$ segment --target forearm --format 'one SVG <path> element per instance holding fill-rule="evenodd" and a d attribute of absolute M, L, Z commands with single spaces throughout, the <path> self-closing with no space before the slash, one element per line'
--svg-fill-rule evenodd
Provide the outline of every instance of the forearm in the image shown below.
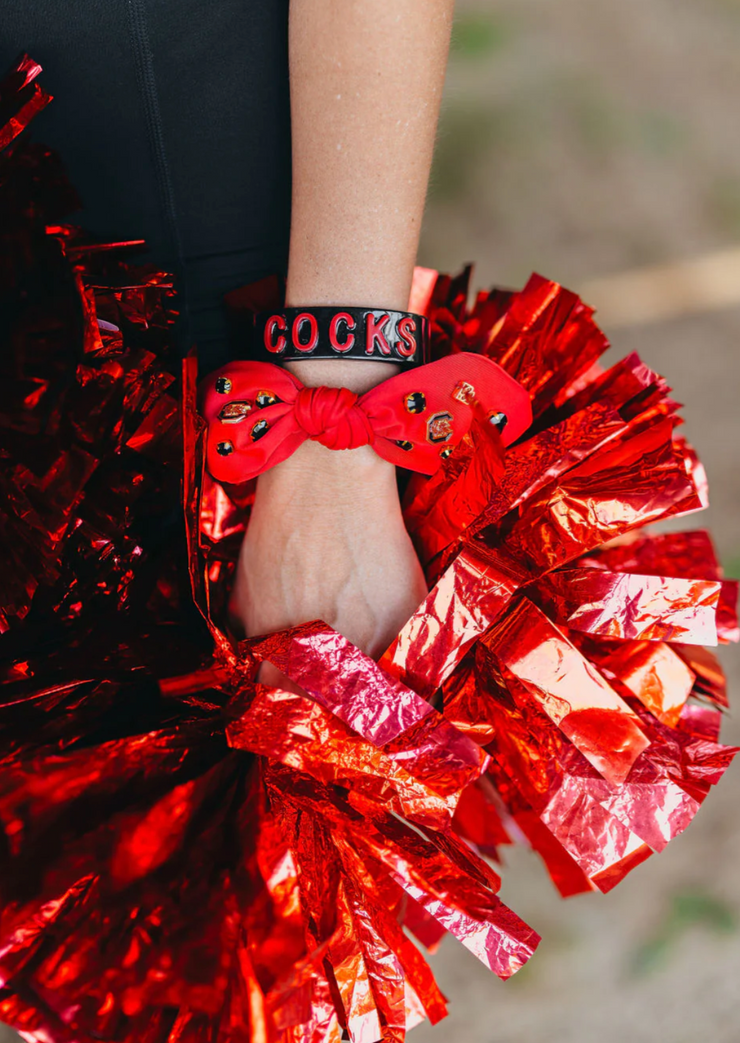
<path fill-rule="evenodd" d="M 380 306 L 402 310 L 407 307 L 424 206 L 446 64 L 454 0 L 290 0 L 290 61 L 293 163 L 293 191 L 287 298 L 289 306 L 333 304 Z M 306 384 L 342 384 L 360 392 L 394 373 L 387 363 L 346 360 L 294 362 L 291 367 Z"/>
<path fill-rule="evenodd" d="M 448 48 L 453 0 L 290 0 L 290 63 L 293 160 L 293 194 L 287 294 L 287 306 L 337 305 L 407 309 L 425 199 Z M 380 654 L 426 594 L 425 579 L 402 520 L 394 467 L 367 446 L 336 453 L 315 441 L 307 441 L 288 459 L 261 475 L 240 559 L 232 607 L 250 635 L 321 617 L 370 654 Z M 305 385 L 346 386 L 359 394 L 394 374 L 396 367 L 385 362 L 350 359 L 287 363 Z"/>

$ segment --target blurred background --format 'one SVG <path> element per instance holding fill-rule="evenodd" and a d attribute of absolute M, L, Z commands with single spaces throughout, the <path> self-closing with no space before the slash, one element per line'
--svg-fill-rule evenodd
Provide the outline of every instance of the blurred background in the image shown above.
<path fill-rule="evenodd" d="M 451 272 L 474 260 L 474 285 L 522 286 L 533 269 L 568 286 L 598 309 L 597 317 L 613 344 L 607 363 L 634 350 L 669 380 L 688 420 L 684 429 L 708 469 L 712 507 L 675 527 L 711 527 L 728 575 L 740 576 L 740 117 L 740 0 L 457 0 L 457 22 L 419 263 Z M 507 984 L 494 979 L 469 952 L 448 937 L 431 962 L 450 1003 L 450 1017 L 435 1028 L 422 1026 L 410 1036 L 417 1043 L 662 1043 L 736 1043 L 740 1038 L 740 764 L 738 760 L 685 834 L 632 873 L 612 894 L 560 899 L 534 856 L 520 850 L 506 859 L 502 898 L 544 936 L 536 957 Z M 740 657 L 735 646 L 719 650 L 738 706 L 740 699 Z M 740 715 L 727 721 L 722 740 L 740 745 Z"/>

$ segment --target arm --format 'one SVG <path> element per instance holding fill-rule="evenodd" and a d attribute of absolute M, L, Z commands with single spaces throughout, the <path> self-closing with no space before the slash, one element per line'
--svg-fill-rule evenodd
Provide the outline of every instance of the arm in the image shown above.
<path fill-rule="evenodd" d="M 404 310 L 407 306 L 430 169 L 450 33 L 452 6 L 451 0 L 291 0 L 290 53 L 294 190 L 287 294 L 289 304 L 376 304 Z"/>
<path fill-rule="evenodd" d="M 293 197 L 287 295 L 287 305 L 351 304 L 407 308 L 433 149 L 451 27 L 453 0 L 290 0 L 290 63 L 293 159 Z M 424 580 L 401 519 L 393 468 L 368 447 L 336 453 L 309 441 L 293 457 L 259 478 L 256 501 L 242 553 L 235 600 L 248 634 L 266 632 L 316 617 L 324 618 L 357 644 L 376 654 L 382 651 L 425 594 Z M 292 371 L 306 384 L 345 386 L 360 393 L 393 375 L 395 368 L 386 363 L 354 360 L 291 362 Z"/>

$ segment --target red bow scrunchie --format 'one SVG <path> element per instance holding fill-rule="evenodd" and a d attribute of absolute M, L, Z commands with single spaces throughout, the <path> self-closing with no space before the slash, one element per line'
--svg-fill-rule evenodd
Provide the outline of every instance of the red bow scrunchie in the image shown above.
<path fill-rule="evenodd" d="M 393 377 L 360 397 L 346 388 L 306 387 L 287 370 L 264 362 L 234 361 L 207 377 L 203 412 L 208 423 L 207 467 L 217 481 L 234 484 L 244 482 L 289 457 L 306 439 L 313 439 L 332 449 L 350 449 L 370 444 L 379 455 L 393 464 L 431 475 L 470 429 L 475 410 L 498 429 L 506 446 L 522 434 L 531 422 L 530 400 L 526 390 L 495 363 L 480 354 L 456 353 L 433 363 Z"/>

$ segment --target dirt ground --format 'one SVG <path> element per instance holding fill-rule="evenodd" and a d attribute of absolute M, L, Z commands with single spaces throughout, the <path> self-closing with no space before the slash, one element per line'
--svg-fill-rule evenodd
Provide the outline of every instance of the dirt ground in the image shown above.
<path fill-rule="evenodd" d="M 740 243 L 740 137 L 737 112 L 740 95 L 740 0 L 458 0 L 457 29 L 420 258 L 423 264 L 451 271 L 475 259 L 477 285 L 520 285 L 534 268 L 578 291 L 594 279 L 656 263 L 672 262 Z M 661 1043 L 738 1043 L 740 1036 L 740 762 L 731 769 L 687 833 L 641 867 L 609 895 L 560 900 L 535 858 L 521 851 L 507 861 L 502 897 L 544 937 L 536 958 L 507 984 L 497 981 L 463 948 L 448 938 L 431 960 L 451 1004 L 451 1016 L 435 1028 L 423 1025 L 410 1036 L 414 1043 Z M 613 332 L 612 360 L 634 349 L 669 379 L 685 408 L 687 431 L 709 471 L 712 509 L 683 525 L 711 525 L 728 574 L 740 575 L 740 470 L 736 461 L 740 439 L 740 307 L 643 326 L 623 326 Z M 723 655 L 736 697 L 740 699 L 740 655 L 732 648 Z M 723 739 L 740 744 L 740 719 L 729 720 Z M 16 1038 L 0 1029 L 0 1043 Z"/>

